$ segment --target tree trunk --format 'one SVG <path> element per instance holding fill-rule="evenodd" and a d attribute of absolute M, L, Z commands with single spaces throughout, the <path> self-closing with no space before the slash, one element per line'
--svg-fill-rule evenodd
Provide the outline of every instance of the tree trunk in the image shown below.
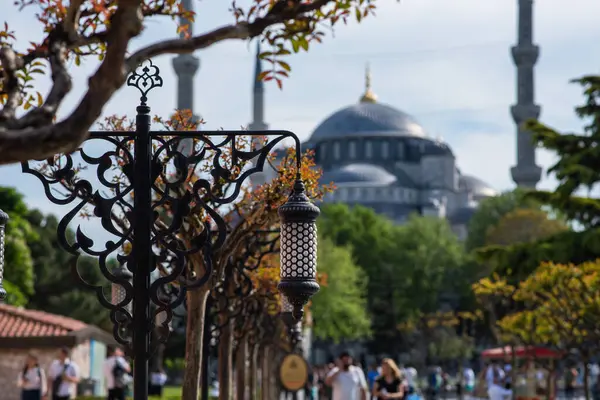
<path fill-rule="evenodd" d="M 275 349 L 276 348 L 272 348 L 270 352 L 269 373 L 269 381 L 270 395 L 270 399 L 279 399 L 279 394 L 281 391 L 277 382 L 277 362 L 276 358 L 278 355 Z"/>
<path fill-rule="evenodd" d="M 219 340 L 219 347 L 218 351 L 219 355 L 219 400 L 230 400 L 232 393 L 232 347 L 233 341 L 232 322 L 229 321 L 223 326 Z"/>
<path fill-rule="evenodd" d="M 236 356 L 236 400 L 246 400 L 246 389 L 248 385 L 248 381 L 247 376 L 248 370 L 246 366 L 248 355 L 248 348 L 247 337 L 244 337 L 239 340 Z"/>
<path fill-rule="evenodd" d="M 269 361 L 271 356 L 270 351 L 270 346 L 264 346 L 262 353 L 261 378 L 261 400 L 273 400 L 269 398 L 270 386 L 270 365 Z"/>
<path fill-rule="evenodd" d="M 248 376 L 248 380 L 250 399 L 254 400 L 257 395 L 257 350 L 258 346 L 254 345 L 249 345 L 249 361 Z"/>
<path fill-rule="evenodd" d="M 185 365 L 184 376 L 182 386 L 182 400 L 198 400 L 201 372 L 201 365 L 203 346 L 203 341 L 205 314 L 205 307 L 208 296 L 210 290 L 208 284 L 196 290 L 191 290 L 187 292 L 187 319 L 186 334 L 185 357 Z"/>

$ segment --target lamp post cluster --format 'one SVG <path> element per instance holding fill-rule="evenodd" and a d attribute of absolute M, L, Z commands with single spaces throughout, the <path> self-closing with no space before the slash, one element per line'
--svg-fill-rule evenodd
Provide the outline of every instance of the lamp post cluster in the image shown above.
<path fill-rule="evenodd" d="M 185 304 L 187 291 L 211 286 L 209 307 L 222 310 L 213 324 L 230 331 L 238 349 L 259 346 L 274 343 L 281 328 L 281 316 L 291 314 L 291 321 L 300 321 L 305 304 L 319 288 L 316 279 L 316 219 L 320 211 L 308 200 L 300 174 L 301 160 L 300 140 L 289 131 L 152 131 L 148 93 L 163 84 L 158 68 L 148 61 L 127 79 L 127 85 L 138 89 L 141 95 L 136 117 L 135 132 L 111 131 L 91 132 L 88 139 L 77 152 L 58 156 L 44 165 L 28 162 L 22 164 L 23 171 L 39 178 L 50 201 L 70 208 L 59 224 L 58 237 L 61 245 L 76 258 L 83 253 L 98 258 L 100 272 L 112 285 L 111 297 L 106 299 L 102 287 L 85 283 L 74 265 L 77 278 L 97 293 L 100 303 L 110 311 L 114 337 L 133 358 L 134 400 L 146 400 L 148 395 L 148 362 L 157 345 L 167 340 L 170 329 L 159 329 L 169 325 L 174 310 Z M 285 313 L 268 313 L 273 306 L 268 296 L 257 296 L 247 278 L 247 261 L 240 257 L 214 258 L 227 242 L 230 228 L 220 208 L 237 201 L 248 177 L 263 170 L 270 152 L 286 138 L 295 142 L 297 175 L 289 200 L 279 209 L 281 224 L 280 241 L 280 277 L 279 290 L 287 299 Z M 78 225 L 73 238 L 68 229 L 70 224 L 78 224 L 77 218 L 87 207 L 93 209 L 89 214 L 100 220 L 102 228 L 115 239 L 100 243 L 91 239 Z M 254 136 L 268 137 L 262 148 L 241 146 L 237 139 Z M 83 167 L 96 172 L 93 177 L 77 174 Z M 203 273 L 198 274 L 191 259 L 200 260 Z M 55 187 L 70 189 L 65 196 L 56 195 Z M 189 181 L 190 172 L 199 168 L 203 171 Z M 6 220 L 0 213 L 0 232 Z M 120 267 L 108 267 L 115 258 Z M 90 150 L 104 149 L 99 156 Z M 255 254 L 266 247 L 258 244 Z M 0 284 L 3 264 L 0 257 Z M 223 277 L 214 271 L 226 271 Z"/>

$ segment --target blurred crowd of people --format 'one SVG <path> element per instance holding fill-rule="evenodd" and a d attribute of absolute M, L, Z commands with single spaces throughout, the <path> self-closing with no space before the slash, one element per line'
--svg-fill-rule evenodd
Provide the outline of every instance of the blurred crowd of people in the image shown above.
<path fill-rule="evenodd" d="M 309 399 L 314 400 L 377 400 L 398 399 L 417 400 L 421 398 L 415 390 L 417 377 L 417 370 L 412 367 L 405 368 L 397 365 L 395 361 L 389 358 L 384 358 L 380 364 L 371 365 L 366 372 L 360 364 L 354 360 L 348 352 L 342 352 L 335 363 L 314 366 L 308 389 Z"/>

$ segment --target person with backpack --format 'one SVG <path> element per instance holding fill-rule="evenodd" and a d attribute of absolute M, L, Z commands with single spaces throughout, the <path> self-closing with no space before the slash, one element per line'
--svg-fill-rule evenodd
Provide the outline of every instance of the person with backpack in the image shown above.
<path fill-rule="evenodd" d="M 25 365 L 18 378 L 18 385 L 21 389 L 21 400 L 40 400 L 47 395 L 47 384 L 44 370 L 39 365 L 38 358 L 32 354 L 28 354 Z"/>
<path fill-rule="evenodd" d="M 119 348 L 115 348 L 112 352 L 111 356 L 107 358 L 104 364 L 104 374 L 107 385 L 108 393 L 107 400 L 125 400 L 129 384 L 131 381 L 131 368 L 129 364 L 125 359 L 122 350 Z"/>
<path fill-rule="evenodd" d="M 52 396 L 52 400 L 71 400 L 75 398 L 76 392 L 76 385 L 79 381 L 79 370 L 77 365 L 69 359 L 70 352 L 70 348 L 62 348 L 59 352 L 57 359 L 53 361 L 49 369 L 48 378 L 48 387 L 50 388 Z"/>

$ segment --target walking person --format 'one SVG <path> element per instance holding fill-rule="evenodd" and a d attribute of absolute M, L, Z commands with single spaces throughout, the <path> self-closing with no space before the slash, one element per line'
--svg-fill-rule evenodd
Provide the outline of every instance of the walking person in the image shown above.
<path fill-rule="evenodd" d="M 47 396 L 47 382 L 45 372 L 39 365 L 38 358 L 34 355 L 30 353 L 27 357 L 24 367 L 18 378 L 18 387 L 21 388 L 21 400 L 41 400 Z"/>
<path fill-rule="evenodd" d="M 565 370 L 564 377 L 564 390 L 566 399 L 570 400 L 575 397 L 575 390 L 577 383 L 578 372 L 573 364 L 569 362 L 569 364 Z"/>
<path fill-rule="evenodd" d="M 347 352 L 343 352 L 338 359 L 334 368 L 328 373 L 325 383 L 329 386 L 331 386 L 333 391 L 331 400 L 367 400 L 367 384 L 363 370 L 360 368 L 352 365 L 352 356 Z"/>
<path fill-rule="evenodd" d="M 76 385 L 79 381 L 79 370 L 77 365 L 69 359 L 70 353 L 70 348 L 63 348 L 59 351 L 57 359 L 53 361 L 49 369 L 48 378 L 48 387 L 50 388 L 52 396 L 52 400 L 71 400 L 75 398 L 76 392 Z"/>
<path fill-rule="evenodd" d="M 493 366 L 489 369 L 488 375 L 491 375 L 491 379 L 488 379 L 488 396 L 489 400 L 505 400 L 513 395 L 512 389 L 506 389 L 503 381 L 504 373 L 502 369 L 495 365 L 491 365 Z"/>
<path fill-rule="evenodd" d="M 475 389 L 476 377 L 473 369 L 469 365 L 465 365 L 463 369 L 461 379 L 462 383 L 461 385 L 462 391 L 462 395 L 464 400 L 471 400 Z"/>
<path fill-rule="evenodd" d="M 150 375 L 150 379 L 149 394 L 151 396 L 156 396 L 162 398 L 163 393 L 163 389 L 167 381 L 167 375 L 161 367 L 157 367 Z"/>
<path fill-rule="evenodd" d="M 387 358 L 382 361 L 381 370 L 381 374 L 375 381 L 372 394 L 376 400 L 401 399 L 405 398 L 407 390 L 403 382 L 403 375 L 393 360 L 389 358 Z"/>
<path fill-rule="evenodd" d="M 107 400 L 126 400 L 127 387 L 131 380 L 129 374 L 131 370 L 129 363 L 125 360 L 123 352 L 120 348 L 115 348 L 112 352 L 111 356 L 106 359 L 103 370 L 105 379 L 107 384 L 108 393 Z"/>

